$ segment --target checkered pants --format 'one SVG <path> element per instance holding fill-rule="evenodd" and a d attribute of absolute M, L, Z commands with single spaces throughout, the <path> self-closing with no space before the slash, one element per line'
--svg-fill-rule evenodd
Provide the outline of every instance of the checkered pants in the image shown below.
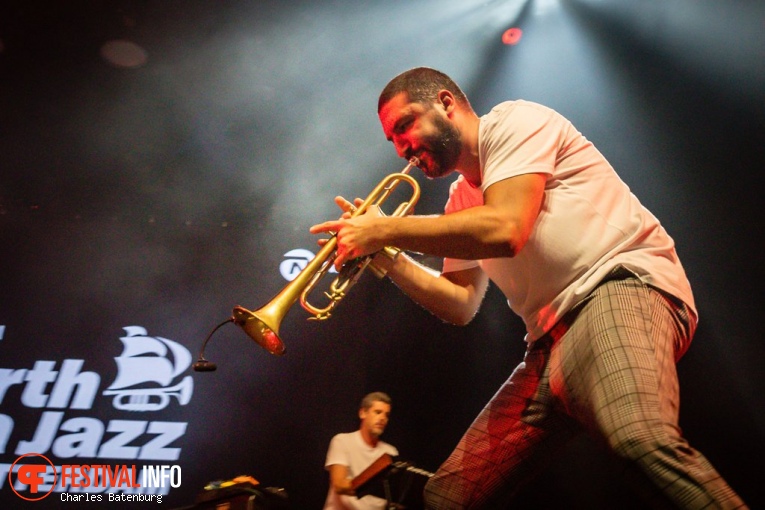
<path fill-rule="evenodd" d="M 453 509 L 502 508 L 500 503 L 511 499 L 522 485 L 547 466 L 557 452 L 582 428 L 601 441 L 629 466 L 624 475 L 637 485 L 638 491 L 652 507 L 694 509 L 747 508 L 701 453 L 690 447 L 678 428 L 679 388 L 675 364 L 690 343 L 694 327 L 685 305 L 623 272 L 602 283 L 549 333 L 531 345 L 520 364 L 471 425 L 452 454 L 426 485 L 424 493 L 427 509 Z"/>

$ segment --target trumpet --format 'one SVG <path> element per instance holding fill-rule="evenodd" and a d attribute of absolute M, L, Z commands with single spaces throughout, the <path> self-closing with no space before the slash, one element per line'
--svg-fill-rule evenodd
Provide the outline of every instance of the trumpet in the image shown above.
<path fill-rule="evenodd" d="M 286 349 L 279 335 L 280 324 L 291 307 L 299 300 L 302 307 L 311 314 L 311 320 L 326 320 L 368 266 L 375 254 L 364 256 L 345 263 L 325 294 L 329 301 L 325 307 L 314 306 L 308 301 L 308 297 L 322 278 L 328 273 L 337 255 L 337 237 L 332 236 L 303 270 L 268 303 L 256 311 L 251 311 L 239 306 L 234 307 L 231 320 L 243 329 L 248 336 L 271 354 L 282 355 Z M 391 216 L 404 216 L 410 213 L 420 196 L 420 188 L 418 182 L 408 173 L 420 163 L 416 157 L 412 157 L 404 169 L 397 173 L 389 174 L 373 189 L 363 202 L 351 213 L 351 217 L 362 215 L 372 206 L 380 206 L 400 183 L 405 182 L 411 186 L 412 192 L 408 200 L 400 203 Z"/>
<path fill-rule="evenodd" d="M 186 376 L 180 383 L 172 387 L 154 388 L 143 388 L 111 390 L 104 391 L 104 395 L 115 395 L 113 402 L 113 406 L 117 409 L 129 411 L 157 411 L 165 408 L 170 402 L 170 396 L 176 397 L 181 405 L 186 405 L 190 400 L 193 388 L 193 380 L 190 376 Z"/>

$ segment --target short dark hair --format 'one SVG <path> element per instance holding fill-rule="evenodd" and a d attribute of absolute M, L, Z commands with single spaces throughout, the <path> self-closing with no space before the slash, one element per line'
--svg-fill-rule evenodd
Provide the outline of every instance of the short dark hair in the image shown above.
<path fill-rule="evenodd" d="M 446 89 L 454 95 L 458 102 L 466 106 L 470 104 L 462 89 L 446 74 L 438 70 L 426 67 L 417 67 L 402 73 L 395 77 L 385 86 L 378 99 L 378 113 L 386 103 L 401 92 L 407 92 L 410 102 L 424 103 L 428 104 L 436 101 L 438 91 Z"/>
<path fill-rule="evenodd" d="M 366 410 L 370 408 L 375 402 L 379 401 L 391 405 L 391 399 L 386 393 L 380 392 L 373 392 L 366 395 L 361 401 L 360 405 L 360 409 Z"/>

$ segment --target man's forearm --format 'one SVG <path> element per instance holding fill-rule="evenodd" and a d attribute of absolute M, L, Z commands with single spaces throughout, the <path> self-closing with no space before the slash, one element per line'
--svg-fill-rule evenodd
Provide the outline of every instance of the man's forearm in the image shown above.
<path fill-rule="evenodd" d="M 489 258 L 514 256 L 512 226 L 504 224 L 501 217 L 481 206 L 446 215 L 430 216 L 386 217 L 376 220 L 377 234 L 386 245 L 392 245 L 404 249 L 436 256 L 473 260 Z"/>
<path fill-rule="evenodd" d="M 459 285 L 432 269 L 426 267 L 403 253 L 394 260 L 381 254 L 375 257 L 373 263 L 385 271 L 394 283 L 406 294 L 416 302 L 444 321 L 454 324 L 463 325 L 470 322 L 480 306 L 487 286 L 487 281 L 479 267 L 467 272 L 472 278 Z"/>

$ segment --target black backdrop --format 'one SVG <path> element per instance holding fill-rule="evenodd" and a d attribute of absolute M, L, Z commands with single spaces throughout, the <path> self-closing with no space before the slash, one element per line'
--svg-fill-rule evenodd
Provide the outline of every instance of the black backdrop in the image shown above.
<path fill-rule="evenodd" d="M 211 374 L 185 369 L 160 386 L 186 384 L 187 402 L 179 389 L 160 410 L 120 410 L 104 392 L 120 374 L 121 337 L 144 336 L 171 340 L 195 357 L 204 337 L 239 304 L 252 309 L 264 305 L 287 282 L 278 270 L 291 249 L 317 250 L 308 226 L 335 215 L 334 195 L 363 196 L 386 174 L 404 167 L 382 135 L 375 114 L 376 94 L 391 76 L 416 64 L 441 68 L 463 85 L 480 114 L 503 99 L 522 98 L 544 103 L 564 113 L 595 143 L 674 237 L 695 291 L 702 320 L 693 347 L 679 365 L 682 393 L 681 425 L 692 444 L 702 451 L 754 508 L 764 504 L 758 485 L 763 455 L 763 345 L 760 339 L 763 270 L 761 261 L 765 66 L 764 10 L 760 2 L 673 1 L 660 4 L 619 1 L 331 2 L 118 0 L 65 2 L 3 2 L 0 18 L 0 360 L 0 464 L 4 466 L 0 505 L 14 508 L 24 503 L 8 486 L 7 469 L 40 427 L 53 435 L 44 453 L 55 464 L 174 464 L 182 467 L 182 484 L 164 497 L 164 506 L 188 506 L 207 482 L 249 473 L 266 485 L 285 488 L 295 508 L 320 508 L 328 485 L 323 460 L 331 435 L 357 427 L 356 406 L 364 393 L 381 389 L 394 397 L 393 417 L 385 436 L 407 460 L 434 471 L 481 407 L 521 359 L 523 328 L 493 287 L 475 321 L 463 329 L 445 325 L 409 301 L 390 283 L 365 275 L 327 323 L 309 322 L 297 305 L 281 323 L 287 354 L 270 356 L 231 324 L 215 333 L 205 353 L 220 368 Z M 623 508 L 637 504 L 624 487 L 616 465 L 584 437 L 522 495 L 520 508 Z M 148 60 L 135 68 L 112 65 L 98 51 L 107 40 L 132 40 L 145 50 Z M 439 213 L 448 183 L 417 177 L 424 191 L 417 212 Z M 126 423 L 143 430 L 120 456 L 110 456 L 105 446 Z M 183 431 L 157 454 L 148 444 L 160 430 Z M 524 30 L 518 45 L 502 45 L 501 34 L 512 26 Z M 57 493 L 36 504 L 40 508 L 61 506 Z M 55 385 L 68 374 L 71 392 Z M 178 365 L 184 356 L 162 353 Z M 59 418 L 60 426 L 39 424 Z"/>

